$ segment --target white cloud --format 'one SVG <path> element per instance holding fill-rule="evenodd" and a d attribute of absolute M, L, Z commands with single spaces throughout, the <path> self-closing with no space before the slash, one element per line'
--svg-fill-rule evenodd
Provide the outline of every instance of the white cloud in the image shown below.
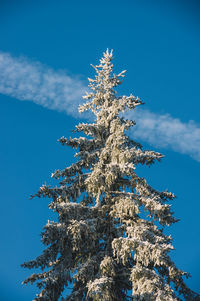
<path fill-rule="evenodd" d="M 144 109 L 136 108 L 135 112 L 130 112 L 127 114 L 129 118 L 136 120 L 136 126 L 132 128 L 131 132 L 131 136 L 137 139 L 140 139 L 148 143 L 157 147 L 167 148 L 183 154 L 188 154 L 194 159 L 200 162 L 200 128 L 194 121 L 190 121 L 186 123 L 182 122 L 179 118 L 174 118 L 168 114 L 156 114 Z"/>
<path fill-rule="evenodd" d="M 7 53 L 0 52 L 0 93 L 22 100 L 32 101 L 38 104 L 53 110 L 62 111 L 74 117 L 78 117 L 78 105 L 83 102 L 82 97 L 87 89 L 87 86 L 79 79 L 68 75 L 63 71 L 56 71 L 38 62 L 30 61 L 23 57 L 15 58 Z M 193 120 L 186 123 L 181 122 L 181 120 L 172 117 L 168 114 L 163 115 L 152 113 L 147 110 L 136 108 L 136 112 L 127 112 L 127 117 L 136 120 L 136 125 L 131 131 L 131 136 L 137 139 L 145 141 L 154 146 L 172 149 L 177 152 L 189 155 L 200 162 L 200 128 Z"/>
<path fill-rule="evenodd" d="M 78 105 L 80 102 L 87 89 L 86 85 L 78 78 L 72 78 L 62 71 L 55 71 L 50 68 L 45 66 L 38 62 L 33 62 L 23 57 L 17 58 L 12 57 L 11 54 L 0 52 L 0 93 L 16 98 L 20 100 L 32 101 L 47 108 L 59 111 L 64 111 L 73 116 L 76 117 L 78 113 Z"/>

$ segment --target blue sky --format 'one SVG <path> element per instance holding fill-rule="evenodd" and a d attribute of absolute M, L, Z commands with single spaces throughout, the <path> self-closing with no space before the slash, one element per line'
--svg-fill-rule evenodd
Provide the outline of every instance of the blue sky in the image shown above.
<path fill-rule="evenodd" d="M 200 137 L 200 92 L 199 87 L 200 71 L 200 6 L 197 1 L 151 1 L 139 0 L 83 1 L 20 1 L 13 0 L 0 3 L 0 123 L 1 132 L 0 149 L 1 216 L 0 220 L 1 232 L 1 267 L 0 274 L 1 300 L 5 301 L 18 300 L 23 301 L 32 300 L 36 291 L 35 287 L 23 287 L 20 282 L 31 273 L 20 268 L 20 264 L 39 255 L 42 249 L 40 241 L 40 231 L 47 221 L 55 217 L 48 211 L 48 200 L 29 199 L 30 194 L 34 194 L 44 182 L 50 183 L 50 175 L 57 168 L 63 168 L 74 161 L 73 152 L 69 149 L 61 146 L 57 141 L 62 135 L 69 137 L 72 130 L 82 117 L 77 115 L 77 105 L 82 102 L 81 96 L 87 88 L 87 77 L 91 77 L 95 74 L 89 64 L 97 64 L 99 59 L 107 48 L 114 50 L 114 63 L 116 72 L 126 69 L 127 73 L 123 84 L 119 90 L 120 94 L 133 94 L 140 97 L 146 103 L 143 109 L 128 117 L 136 119 L 137 125 L 131 135 L 146 148 L 156 150 L 166 155 L 162 162 L 150 168 L 139 168 L 139 174 L 144 176 L 157 189 L 168 189 L 178 196 L 173 202 L 174 215 L 182 220 L 167 231 L 173 235 L 175 249 L 172 256 L 177 265 L 193 275 L 186 283 L 194 290 L 199 291 L 200 251 L 200 232 L 199 221 L 200 201 L 199 197 Z"/>

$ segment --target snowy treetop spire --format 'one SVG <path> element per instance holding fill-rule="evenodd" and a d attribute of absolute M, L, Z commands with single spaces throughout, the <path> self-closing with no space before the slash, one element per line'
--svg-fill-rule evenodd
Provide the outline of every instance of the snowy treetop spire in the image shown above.
<path fill-rule="evenodd" d="M 118 96 L 114 88 L 121 84 L 125 71 L 115 75 L 113 71 L 113 53 L 107 50 L 100 61 L 99 65 L 95 66 L 96 74 L 95 79 L 89 79 L 89 86 L 92 92 L 85 95 L 86 103 L 79 107 L 80 112 L 91 110 L 95 115 L 96 119 L 94 123 L 79 123 L 76 127 L 76 132 L 83 132 L 86 137 L 72 138 L 60 138 L 61 145 L 66 145 L 78 150 L 75 156 L 77 160 L 72 165 L 61 170 L 56 170 L 51 176 L 59 180 L 59 186 L 53 187 L 43 185 L 36 194 L 37 197 L 47 197 L 51 199 L 49 208 L 58 213 L 58 222 L 49 221 L 42 231 L 42 241 L 46 248 L 36 259 L 23 264 L 27 268 L 41 268 L 41 273 L 31 275 L 24 283 L 32 283 L 36 281 L 41 292 L 34 300 L 39 301 L 85 301 L 113 301 L 142 300 L 147 301 L 199 300 L 198 295 L 190 290 L 184 282 L 184 277 L 189 275 L 179 269 L 171 259 L 168 253 L 173 249 L 171 236 L 165 235 L 163 228 L 178 221 L 174 216 L 168 201 L 173 199 L 174 195 L 166 190 L 161 192 L 152 187 L 144 178 L 138 176 L 136 172 L 138 165 L 151 165 L 163 157 L 160 153 L 143 149 L 139 143 L 129 138 L 125 130 L 135 125 L 134 121 L 124 119 L 120 113 L 126 110 L 133 110 L 143 102 L 133 95 L 125 96 Z M 65 287 L 73 286 L 71 293 L 65 294 Z"/>

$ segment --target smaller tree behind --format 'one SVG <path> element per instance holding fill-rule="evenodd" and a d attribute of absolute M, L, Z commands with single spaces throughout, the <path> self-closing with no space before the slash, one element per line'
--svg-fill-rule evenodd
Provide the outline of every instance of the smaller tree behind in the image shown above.
<path fill-rule="evenodd" d="M 22 265 L 27 268 L 41 268 L 41 273 L 31 275 L 23 284 L 32 283 L 36 281 L 41 293 L 34 299 L 40 301 L 57 301 L 62 295 L 66 287 L 72 284 L 73 288 L 70 294 L 62 298 L 62 300 L 101 300 L 105 301 L 128 300 L 155 300 L 159 301 L 184 300 L 199 300 L 198 295 L 190 290 L 183 281 L 183 277 L 189 275 L 178 269 L 169 256 L 169 251 L 173 249 L 171 242 L 171 237 L 164 234 L 163 228 L 177 222 L 166 201 L 173 199 L 174 195 L 168 191 L 160 192 L 150 186 L 145 179 L 138 176 L 135 171 L 138 164 L 149 166 L 163 157 L 160 153 L 142 150 L 142 146 L 128 137 L 124 132 L 135 124 L 132 120 L 126 120 L 119 114 L 127 109 L 134 110 L 136 106 L 142 104 L 141 100 L 131 95 L 118 97 L 114 88 L 120 84 L 125 71 L 117 75 L 112 73 L 112 53 L 106 51 L 98 66 L 94 67 L 97 73 L 95 79 L 89 79 L 91 92 L 84 97 L 88 101 L 79 108 L 80 113 L 89 109 L 96 117 L 95 123 L 81 123 L 76 126 L 76 132 L 84 132 L 84 137 L 69 139 L 63 137 L 59 140 L 63 144 L 79 150 L 76 154 L 77 161 L 69 167 L 62 170 L 56 170 L 52 176 L 57 179 L 62 178 L 58 187 L 42 186 L 35 196 L 42 197 L 48 197 L 52 199 L 48 207 L 59 214 L 59 222 L 48 222 L 42 233 L 42 241 L 46 248 L 39 257 Z M 149 214 L 145 219 L 144 210 Z M 132 289 L 132 298 L 129 294 Z"/>

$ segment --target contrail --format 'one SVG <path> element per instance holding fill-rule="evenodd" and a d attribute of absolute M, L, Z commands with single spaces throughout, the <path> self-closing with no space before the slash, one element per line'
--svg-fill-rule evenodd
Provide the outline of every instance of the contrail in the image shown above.
<path fill-rule="evenodd" d="M 194 159 L 200 162 L 200 128 L 195 122 L 191 120 L 187 123 L 181 122 L 181 120 L 177 118 L 174 118 L 168 114 L 156 114 L 146 110 L 138 108 L 134 113 L 129 113 L 127 114 L 130 119 L 136 120 L 136 126 L 132 128 L 130 132 L 131 136 L 136 139 L 140 139 L 154 146 L 173 150 L 180 153 L 190 155 Z"/>
<path fill-rule="evenodd" d="M 88 88 L 86 86 L 78 77 L 74 77 L 69 76 L 63 71 L 55 71 L 48 67 L 43 65 L 40 63 L 31 61 L 23 57 L 15 58 L 8 53 L 0 52 L 0 93 L 10 96 L 23 101 L 32 101 L 47 108 L 59 111 L 65 111 L 66 113 L 75 117 L 78 115 L 78 106 L 83 95 Z"/>
<path fill-rule="evenodd" d="M 32 61 L 23 57 L 15 58 L 8 53 L 0 52 L 0 93 L 10 96 L 23 101 L 31 101 L 50 109 L 64 112 L 76 118 L 80 116 L 78 112 L 78 105 L 83 103 L 82 97 L 88 89 L 87 85 L 77 77 L 68 76 L 65 71 L 56 71 L 38 62 Z M 136 120 L 136 126 L 130 131 L 130 135 L 134 138 L 145 141 L 154 146 L 171 149 L 177 152 L 188 155 L 200 162 L 200 127 L 193 120 L 186 123 L 181 122 L 179 118 L 174 118 L 168 114 L 156 114 L 144 109 L 137 108 L 135 112 L 127 112 L 126 117 Z"/>

